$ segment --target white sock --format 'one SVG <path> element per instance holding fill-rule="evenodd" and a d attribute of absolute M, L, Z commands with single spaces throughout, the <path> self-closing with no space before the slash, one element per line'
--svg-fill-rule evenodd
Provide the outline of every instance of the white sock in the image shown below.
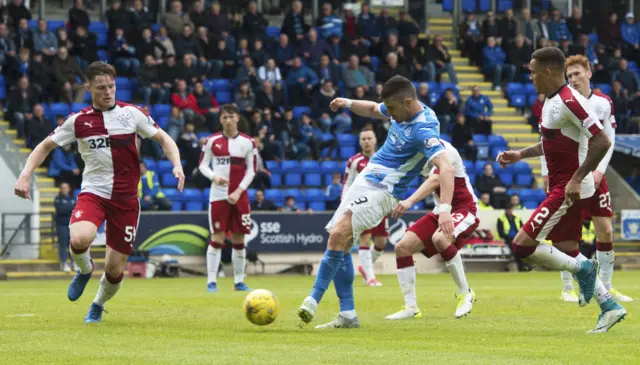
<path fill-rule="evenodd" d="M 347 311 L 340 311 L 339 314 L 343 317 L 347 319 L 352 319 L 356 318 L 356 311 L 354 310 L 349 310 Z"/>
<path fill-rule="evenodd" d="M 612 298 L 608 291 L 605 287 L 602 281 L 598 278 L 596 280 L 595 293 L 595 297 L 597 301 L 598 304 L 601 304 L 608 300 Z"/>
<path fill-rule="evenodd" d="M 116 285 L 110 282 L 106 279 L 106 275 L 104 272 L 100 281 L 100 285 L 96 296 L 93 302 L 98 305 L 102 306 L 116 294 L 120 288 L 122 284 L 122 278 Z"/>
<path fill-rule="evenodd" d="M 470 289 L 467 282 L 465 273 L 462 261 L 459 252 L 449 261 L 445 263 L 458 288 L 458 294 L 466 293 L 470 293 Z"/>
<path fill-rule="evenodd" d="M 206 259 L 208 276 L 208 282 L 217 282 L 217 274 L 219 269 L 221 257 L 221 249 L 215 248 L 208 244 Z"/>
<path fill-rule="evenodd" d="M 538 264 L 548 269 L 559 271 L 568 271 L 575 274 L 580 269 L 580 265 L 577 260 L 552 246 L 544 244 L 539 244 L 533 254 L 525 258 L 536 264 Z"/>
<path fill-rule="evenodd" d="M 245 275 L 246 253 L 246 249 L 245 248 L 241 249 L 232 249 L 232 262 L 234 270 L 234 284 L 244 282 Z"/>
<path fill-rule="evenodd" d="M 563 290 L 572 290 L 574 289 L 573 280 L 573 276 L 570 272 L 566 271 L 562 271 L 561 274 L 561 278 L 563 282 Z M 581 253 L 579 253 L 575 258 L 578 263 L 589 259 L 585 256 Z"/>
<path fill-rule="evenodd" d="M 405 302 L 406 307 L 413 308 L 417 308 L 416 289 L 415 290 L 416 277 L 416 273 L 415 266 L 411 266 L 400 269 L 397 269 L 397 273 L 399 284 L 404 296 Z"/>
<path fill-rule="evenodd" d="M 596 259 L 599 263 L 600 268 L 599 272 L 599 276 L 601 280 L 606 289 L 611 289 L 612 285 L 612 277 L 614 269 L 615 254 L 613 250 L 609 251 L 596 251 Z"/>
<path fill-rule="evenodd" d="M 383 251 L 379 251 L 374 247 L 372 247 L 371 250 L 371 257 L 372 263 L 375 263 L 379 257 L 383 254 Z"/>
<path fill-rule="evenodd" d="M 372 258 L 372 252 L 371 254 L 372 249 L 368 249 L 360 248 L 358 252 L 359 256 L 360 264 L 361 264 L 366 277 L 365 276 L 365 281 L 369 282 L 368 281 L 375 278 L 375 275 L 373 267 Z"/>
<path fill-rule="evenodd" d="M 70 250 L 70 255 L 73 259 L 77 266 L 80 273 L 85 274 L 91 273 L 93 268 L 92 263 L 91 265 L 90 249 L 87 249 L 85 252 L 77 254 Z"/>

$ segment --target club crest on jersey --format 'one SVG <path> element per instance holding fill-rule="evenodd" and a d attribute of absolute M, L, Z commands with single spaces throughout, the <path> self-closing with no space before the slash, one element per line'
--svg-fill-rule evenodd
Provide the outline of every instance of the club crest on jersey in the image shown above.
<path fill-rule="evenodd" d="M 409 127 L 404 130 L 404 136 L 408 138 L 409 137 L 411 136 L 412 129 L 410 128 L 412 127 Z"/>
<path fill-rule="evenodd" d="M 132 118 L 131 114 L 127 113 L 122 113 L 117 116 L 115 121 L 123 127 L 126 128 L 128 128 L 130 124 L 130 122 Z"/>

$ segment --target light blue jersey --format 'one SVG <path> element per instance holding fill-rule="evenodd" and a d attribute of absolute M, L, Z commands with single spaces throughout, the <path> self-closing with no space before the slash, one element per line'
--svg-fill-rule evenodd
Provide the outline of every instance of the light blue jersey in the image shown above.
<path fill-rule="evenodd" d="M 424 109 L 408 121 L 401 123 L 394 121 L 388 113 L 385 104 L 378 104 L 378 111 L 384 116 L 390 119 L 391 124 L 387 138 L 381 148 L 376 152 L 363 172 L 366 179 L 371 182 L 384 186 L 395 197 L 400 200 L 408 198 L 408 189 L 410 184 L 420 173 L 426 163 L 430 162 L 432 158 L 441 153 L 446 152 L 439 140 L 439 123 L 433 110 L 421 103 Z"/>

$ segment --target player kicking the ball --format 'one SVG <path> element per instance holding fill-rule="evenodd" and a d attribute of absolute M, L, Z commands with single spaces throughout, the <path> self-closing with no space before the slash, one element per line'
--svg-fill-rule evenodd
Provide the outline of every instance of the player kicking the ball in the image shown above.
<path fill-rule="evenodd" d="M 598 277 L 598 263 L 594 260 L 582 260 L 579 256 L 574 258 L 564 252 L 576 252 L 581 234 L 584 206 L 595 191 L 594 179 L 591 173 L 605 156 L 611 144 L 596 115 L 586 108 L 586 100 L 576 91 L 564 83 L 565 57 L 560 49 L 553 47 L 545 47 L 533 52 L 530 64 L 531 78 L 537 91 L 547 96 L 543 109 L 540 126 L 542 141 L 532 146 L 516 151 L 506 151 L 498 155 L 497 160 L 502 166 L 515 163 L 524 158 L 545 156 L 549 172 L 549 194 L 514 238 L 513 247 L 514 255 L 552 270 L 567 271 L 573 274 L 580 286 L 580 306 L 588 304 L 594 295 L 602 310 L 595 328 L 590 333 L 605 332 L 625 317 L 627 311 L 613 299 Z M 552 240 L 553 246 L 539 243 L 545 239 Z"/>
<path fill-rule="evenodd" d="M 389 120 L 391 124 L 386 141 L 380 150 L 375 153 L 368 164 L 356 178 L 326 228 L 329 232 L 328 247 L 320 264 L 313 289 L 298 310 L 298 315 L 304 323 L 312 322 L 319 303 L 332 280 L 340 301 L 340 314 L 335 320 L 315 328 L 356 328 L 360 325 L 356 315 L 353 294 L 354 268 L 349 250 L 352 244 L 365 231 L 377 226 L 395 207 L 399 200 L 406 199 L 410 183 L 422 170 L 425 164 L 430 163 L 438 167 L 441 173 L 441 199 L 439 224 L 446 237 L 452 237 L 454 229 L 450 212 L 454 181 L 453 168 L 449 162 L 444 148 L 439 141 L 439 124 L 433 111 L 417 100 L 416 91 L 411 81 L 401 76 L 394 76 L 385 83 L 382 93 L 383 104 L 368 101 L 337 98 L 330 103 L 332 110 L 347 108 L 357 114 L 365 117 Z"/>
<path fill-rule="evenodd" d="M 373 267 L 374 263 L 382 254 L 387 243 L 388 231 L 388 218 L 386 217 L 374 228 L 366 231 L 360 236 L 359 247 L 359 259 L 360 263 L 358 270 L 363 277 L 366 285 L 372 287 L 383 285 L 376 279 Z M 343 182 L 342 195 L 343 200 L 346 196 L 348 191 L 353 182 L 358 175 L 367 165 L 375 152 L 377 142 L 375 134 L 372 129 L 363 129 L 360 133 L 359 140 L 362 152 L 355 155 L 350 158 L 347 163 Z M 370 243 L 372 236 L 374 244 L 372 249 Z"/>
<path fill-rule="evenodd" d="M 184 177 L 178 149 L 175 143 L 146 113 L 136 106 L 116 101 L 115 67 L 102 62 L 94 62 L 86 69 L 87 87 L 92 97 L 92 106 L 71 115 L 48 137 L 36 147 L 30 155 L 15 187 L 15 194 L 23 198 L 30 199 L 30 178 L 33 172 L 53 149 L 77 141 L 79 152 L 85 164 L 81 189 L 70 223 L 70 251 L 78 269 L 68 288 L 68 300 L 75 301 L 81 297 L 94 269 L 89 250 L 98 230 L 106 219 L 106 250 L 105 271 L 100 281 L 100 287 L 85 319 L 86 323 L 101 321 L 105 303 L 116 294 L 122 283 L 124 269 L 134 243 L 139 219 L 140 208 L 137 196 L 137 187 L 140 177 L 137 135 L 157 141 L 174 167 L 172 172 L 178 181 L 178 190 L 183 191 Z"/>
<path fill-rule="evenodd" d="M 255 176 L 257 157 L 257 150 L 252 137 L 238 132 L 239 111 L 235 105 L 227 104 L 221 107 L 220 121 L 224 130 L 210 136 L 204 146 L 199 169 L 202 174 L 212 181 L 210 192 L 209 218 L 211 238 L 206 257 L 208 276 L 207 291 L 212 292 L 217 292 L 217 275 L 220 263 L 226 232 L 231 232 L 232 250 L 232 262 L 234 269 L 234 284 L 236 291 L 246 291 L 251 290 L 244 284 L 246 260 L 245 235 L 250 233 L 251 226 L 250 209 L 250 203 L 246 191 Z"/>
<path fill-rule="evenodd" d="M 586 204 L 585 210 L 586 217 L 591 217 L 594 224 L 597 239 L 596 244 L 596 257 L 600 267 L 599 276 L 602 282 L 613 298 L 621 302 L 629 302 L 633 299 L 612 287 L 612 279 L 614 267 L 613 233 L 611 200 L 607 182 L 604 174 L 611 159 L 614 149 L 616 121 L 613 112 L 613 102 L 608 96 L 597 91 L 592 91 L 590 87 L 591 71 L 589 59 L 582 55 L 570 56 L 566 61 L 566 72 L 570 85 L 586 98 L 586 107 L 596 114 L 603 126 L 603 130 L 611 141 L 611 146 L 592 174 L 595 181 L 596 191 Z M 573 286 L 573 278 L 570 272 L 562 271 L 561 276 L 563 283 L 562 300 L 570 302 L 579 302 Z M 548 181 L 546 162 L 542 156 L 542 174 L 546 186 Z M 584 261 L 585 257 L 578 251 L 572 253 L 574 257 L 579 255 Z"/>
<path fill-rule="evenodd" d="M 458 302 L 455 314 L 455 318 L 461 318 L 471 312 L 475 297 L 475 292 L 468 286 L 461 257 L 458 251 L 477 228 L 480 220 L 475 216 L 478 209 L 477 200 L 469 180 L 461 157 L 456 149 L 447 142 L 441 141 L 447 152 L 448 158 L 454 169 L 455 176 L 451 215 L 453 220 L 454 228 L 453 238 L 447 238 L 439 228 L 438 223 L 440 192 L 440 178 L 438 169 L 434 168 L 422 172 L 429 177 L 408 199 L 400 202 L 393 212 L 393 218 L 399 218 L 417 202 L 425 199 L 428 195 L 433 193 L 436 205 L 432 212 L 420 219 L 408 228 L 407 232 L 395 247 L 398 280 L 405 299 L 405 304 L 400 311 L 386 317 L 386 319 L 393 320 L 420 318 L 422 314 L 417 304 L 415 282 L 416 284 L 416 272 L 413 259 L 413 253 L 422 252 L 428 259 L 439 252 L 443 259 L 458 288 L 457 298 Z"/>

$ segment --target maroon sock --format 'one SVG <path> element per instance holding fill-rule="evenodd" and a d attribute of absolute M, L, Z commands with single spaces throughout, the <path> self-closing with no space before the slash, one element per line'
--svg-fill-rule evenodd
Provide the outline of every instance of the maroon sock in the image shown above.
<path fill-rule="evenodd" d="M 70 250 L 75 254 L 81 254 L 85 252 L 89 249 L 89 246 L 83 249 L 79 249 L 74 247 L 71 245 L 70 246 Z"/>
<path fill-rule="evenodd" d="M 232 244 L 232 248 L 235 250 L 243 250 L 245 248 L 245 244 L 243 243 L 237 244 L 233 243 L 235 244 Z"/>
<path fill-rule="evenodd" d="M 397 265 L 397 269 L 401 269 L 409 267 L 414 266 L 413 256 L 408 256 L 406 257 L 397 257 L 396 260 Z"/>
<path fill-rule="evenodd" d="M 613 250 L 613 243 L 611 242 L 604 242 L 596 241 L 596 250 L 604 252 L 611 251 Z"/>
<path fill-rule="evenodd" d="M 449 245 L 445 250 L 440 253 L 442 258 L 447 262 L 452 260 L 456 255 L 458 251 L 458 249 L 453 245 Z"/>
<path fill-rule="evenodd" d="M 521 259 L 523 259 L 531 255 L 535 252 L 537 246 L 523 246 L 513 243 L 512 248 L 513 246 L 513 254 L 517 257 Z"/>
<path fill-rule="evenodd" d="M 370 246 L 368 246 L 360 245 L 359 248 L 361 250 L 370 250 Z"/>
<path fill-rule="evenodd" d="M 581 252 L 577 249 L 573 250 L 571 250 L 567 252 L 563 252 L 569 256 L 573 257 L 573 258 L 577 257 L 580 253 Z"/>
<path fill-rule="evenodd" d="M 105 279 L 110 283 L 115 285 L 119 283 L 123 280 L 124 273 L 120 273 L 120 275 L 114 278 L 107 273 L 105 271 Z"/>
<path fill-rule="evenodd" d="M 216 242 L 212 240 L 211 239 L 210 244 L 211 246 L 216 249 L 221 249 L 225 246 L 224 245 L 223 243 Z"/>

